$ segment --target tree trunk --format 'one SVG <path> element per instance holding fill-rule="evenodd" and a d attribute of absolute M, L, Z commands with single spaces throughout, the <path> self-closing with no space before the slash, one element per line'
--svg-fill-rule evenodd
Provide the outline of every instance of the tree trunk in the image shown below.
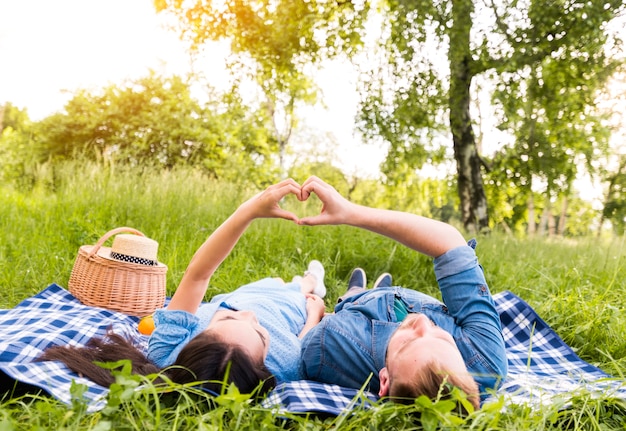
<path fill-rule="evenodd" d="M 472 128 L 470 113 L 470 88 L 473 76 L 470 67 L 471 62 L 470 43 L 471 18 L 473 10 L 473 2 L 469 0 L 458 0 L 452 2 L 452 20 L 453 24 L 449 31 L 450 39 L 449 57 L 450 73 L 450 94 L 449 98 L 450 112 L 450 123 L 454 146 L 454 155 L 457 165 L 458 185 L 458 193 L 460 198 L 462 221 L 465 228 L 469 231 L 474 232 L 488 229 L 489 224 L 486 195 L 484 190 L 481 172 L 481 160 L 477 150 L 475 137 Z"/>
<path fill-rule="evenodd" d="M 530 193 L 527 203 L 528 217 L 527 234 L 530 236 L 534 236 L 536 232 L 537 227 L 535 223 L 535 213 L 534 198 L 532 193 Z"/>
<path fill-rule="evenodd" d="M 550 211 L 547 215 L 548 225 L 548 237 L 552 237 L 556 235 L 556 224 L 554 215 Z"/>
<path fill-rule="evenodd" d="M 284 124 L 282 131 L 278 123 L 278 114 L 276 107 L 276 102 L 273 97 L 268 97 L 266 103 L 266 107 L 269 116 L 272 121 L 273 131 L 274 136 L 278 144 L 278 158 L 279 168 L 282 176 L 286 178 L 287 170 L 285 164 L 286 152 L 294 125 L 295 121 L 295 117 L 292 106 L 284 107 L 284 116 L 283 120 Z"/>
<path fill-rule="evenodd" d="M 608 178 L 609 182 L 606 193 L 603 200 L 603 209 L 601 213 L 600 223 L 599 223 L 597 236 L 600 237 L 601 235 L 603 226 L 606 218 L 605 215 L 605 209 L 607 205 L 611 201 L 611 196 L 615 193 L 615 189 L 619 176 L 621 176 L 626 168 L 626 158 L 620 158 L 619 166 L 616 172 Z"/>
<path fill-rule="evenodd" d="M 565 232 L 566 227 L 567 217 L 568 201 L 567 196 L 564 196 L 563 199 L 562 203 L 560 216 L 557 231 L 558 235 L 563 236 Z"/>
<path fill-rule="evenodd" d="M 551 209 L 551 204 L 550 199 L 547 195 L 545 199 L 544 209 L 543 209 L 538 229 L 538 234 L 541 236 L 545 236 L 547 231 L 549 235 L 549 220 Z"/>

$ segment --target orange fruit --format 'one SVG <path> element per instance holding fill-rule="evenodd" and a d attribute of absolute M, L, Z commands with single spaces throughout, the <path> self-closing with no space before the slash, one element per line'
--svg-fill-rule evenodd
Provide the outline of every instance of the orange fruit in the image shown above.
<path fill-rule="evenodd" d="M 151 335 L 155 328 L 154 320 L 151 314 L 140 319 L 139 323 L 138 324 L 138 331 L 142 334 L 147 335 Z"/>

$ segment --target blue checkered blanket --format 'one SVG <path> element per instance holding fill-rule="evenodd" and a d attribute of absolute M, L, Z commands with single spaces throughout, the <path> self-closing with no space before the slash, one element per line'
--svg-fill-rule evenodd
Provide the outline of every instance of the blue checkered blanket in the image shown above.
<path fill-rule="evenodd" d="M 83 305 L 66 290 L 53 283 L 40 293 L 23 301 L 10 310 L 0 310 L 0 369 L 4 374 L 2 381 L 15 381 L 41 388 L 63 402 L 70 403 L 72 381 L 86 385 L 85 399 L 91 412 L 104 407 L 108 389 L 100 386 L 71 372 L 59 362 L 34 362 L 36 358 L 50 345 L 68 344 L 83 345 L 92 337 L 104 335 L 108 327 L 112 326 L 114 332 L 134 338 L 140 346 L 147 346 L 147 338 L 136 331 L 138 318 L 105 309 Z M 501 292 L 494 296 L 503 325 L 510 373 L 495 397 L 503 394 L 511 403 L 549 402 L 552 397 L 581 390 L 602 393 L 606 396 L 607 391 L 617 397 L 626 399 L 626 385 L 621 381 L 611 378 L 601 370 L 580 359 L 534 311 L 528 304 L 510 292 Z M 356 406 L 366 407 L 378 399 L 374 394 L 337 386 L 306 381 L 279 384 L 263 402 L 264 406 L 294 413 L 311 412 L 337 415 L 350 410 Z M 10 389 L 10 384 L 3 382 L 3 390 Z"/>

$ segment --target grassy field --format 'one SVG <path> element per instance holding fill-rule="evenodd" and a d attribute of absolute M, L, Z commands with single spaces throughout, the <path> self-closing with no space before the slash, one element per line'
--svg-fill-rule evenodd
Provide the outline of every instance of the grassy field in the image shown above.
<path fill-rule="evenodd" d="M 168 265 L 167 290 L 171 295 L 197 246 L 255 189 L 210 181 L 193 172 L 147 173 L 102 170 L 90 167 L 40 173 L 38 186 L 25 194 L 6 186 L 0 189 L 0 308 L 9 308 L 52 283 L 66 286 L 79 246 L 94 243 L 106 232 L 121 225 L 136 228 L 160 243 L 159 260 Z M 129 377 L 127 382 L 111 395 L 106 410 L 88 414 L 80 401 L 69 407 L 45 396 L 0 397 L 0 430 L 27 429 L 139 429 L 340 429 L 429 429 L 456 427 L 468 429 L 626 429 L 626 402 L 577 395 L 568 409 L 556 405 L 537 410 L 522 406 L 489 405 L 463 421 L 445 412 L 445 405 L 425 407 L 382 404 L 346 417 L 333 418 L 281 415 L 256 407 L 244 396 L 231 395 L 220 398 L 212 409 L 207 408 L 204 396 L 189 390 L 180 390 L 175 402 L 156 401 L 156 389 L 150 386 L 144 391 L 125 391 L 142 382 Z M 583 240 L 521 239 L 494 234 L 478 238 L 477 252 L 493 293 L 508 289 L 525 299 L 583 359 L 620 378 L 626 373 L 626 289 L 624 285 L 625 249 L 623 238 L 591 238 Z M 211 281 L 208 296 L 230 290 L 249 281 L 268 276 L 291 277 L 302 272 L 312 258 L 321 260 L 327 269 L 327 310 L 343 290 L 352 267 L 363 266 L 372 281 L 382 271 L 392 272 L 395 283 L 438 296 L 430 260 L 384 238 L 349 227 L 303 227 L 280 220 L 259 220 L 249 229 Z M 319 203 L 312 199 L 305 206 L 287 197 L 283 206 L 301 215 L 319 211 Z"/>

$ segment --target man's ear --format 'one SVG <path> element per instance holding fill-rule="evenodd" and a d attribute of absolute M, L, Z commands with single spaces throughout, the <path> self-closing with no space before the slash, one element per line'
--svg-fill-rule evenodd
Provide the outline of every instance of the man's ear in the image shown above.
<path fill-rule="evenodd" d="M 379 372 L 380 387 L 378 396 L 382 397 L 387 396 L 389 392 L 389 375 L 388 371 L 386 367 L 383 367 Z"/>

